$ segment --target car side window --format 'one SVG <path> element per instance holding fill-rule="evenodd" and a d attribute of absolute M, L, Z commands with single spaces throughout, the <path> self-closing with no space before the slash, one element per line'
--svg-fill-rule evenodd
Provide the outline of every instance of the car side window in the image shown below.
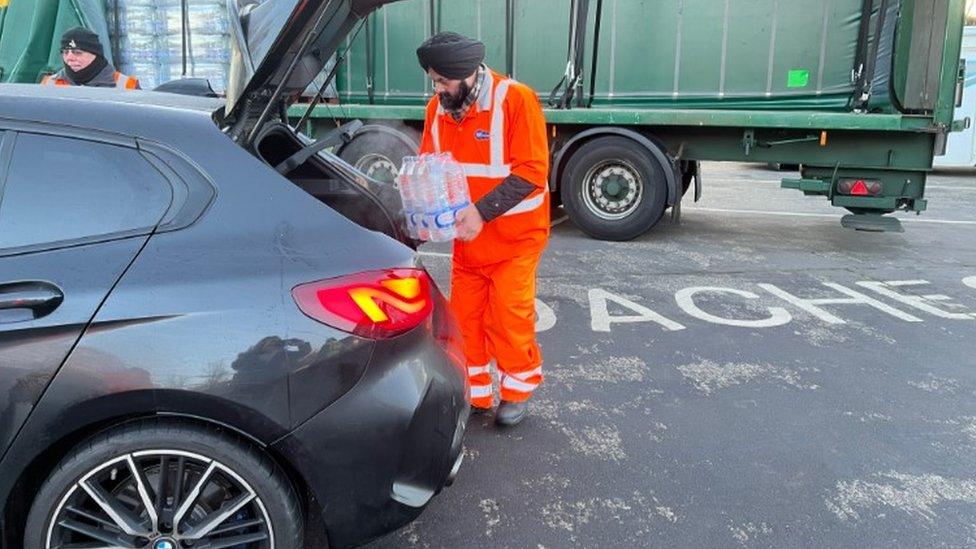
<path fill-rule="evenodd" d="M 28 133 L 18 133 L 0 202 L 0 249 L 32 247 L 102 238 L 149 230 L 157 224 L 169 208 L 172 198 L 172 188 L 167 180 L 134 149 L 87 140 Z"/>

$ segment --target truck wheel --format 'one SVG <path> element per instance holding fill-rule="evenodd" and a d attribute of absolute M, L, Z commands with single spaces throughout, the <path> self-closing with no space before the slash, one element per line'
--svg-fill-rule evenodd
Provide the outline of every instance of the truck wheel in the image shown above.
<path fill-rule="evenodd" d="M 360 129 L 351 141 L 341 149 L 339 156 L 358 170 L 371 178 L 388 183 L 393 183 L 404 157 L 417 154 L 417 148 L 413 145 L 418 140 L 398 130 L 384 126 L 368 125 Z"/>
<path fill-rule="evenodd" d="M 24 547 L 31 549 L 62 547 L 229 547 L 248 549 L 302 546 L 304 522 L 297 494 L 285 474 L 270 458 L 239 437 L 218 429 L 175 421 L 155 420 L 128 424 L 99 434 L 77 446 L 49 475 L 33 502 L 26 525 Z"/>
<path fill-rule="evenodd" d="M 651 229 L 661 218 L 665 210 L 668 190 L 665 169 L 639 144 L 628 138 L 619 136 L 608 136 L 595 139 L 582 145 L 568 160 L 560 190 L 563 203 L 569 217 L 582 231 L 593 238 L 615 241 L 626 241 L 637 237 Z"/>

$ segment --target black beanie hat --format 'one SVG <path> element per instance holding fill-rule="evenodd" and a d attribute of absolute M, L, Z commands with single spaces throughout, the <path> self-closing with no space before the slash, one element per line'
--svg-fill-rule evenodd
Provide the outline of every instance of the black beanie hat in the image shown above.
<path fill-rule="evenodd" d="M 422 68 L 426 71 L 431 68 L 440 75 L 453 80 L 460 80 L 473 75 L 485 58 L 485 46 L 482 42 L 468 38 L 454 32 L 442 32 L 434 35 L 421 44 L 417 51 L 418 60 Z"/>
<path fill-rule="evenodd" d="M 103 47 L 96 33 L 81 27 L 75 27 L 68 30 L 62 35 L 61 44 L 61 49 L 78 49 L 103 57 L 104 55 Z"/>

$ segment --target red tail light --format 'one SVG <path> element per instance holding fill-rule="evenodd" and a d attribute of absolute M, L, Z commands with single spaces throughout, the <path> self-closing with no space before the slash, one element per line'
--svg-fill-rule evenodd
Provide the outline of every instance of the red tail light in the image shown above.
<path fill-rule="evenodd" d="M 859 179 L 842 179 L 838 181 L 838 191 L 842 194 L 854 196 L 877 196 L 883 193 L 883 186 L 881 182 L 877 180 Z"/>
<path fill-rule="evenodd" d="M 336 328 L 367 338 L 376 339 L 391 338 L 409 331 L 429 318 L 433 305 L 431 295 L 431 280 L 425 271 L 418 269 L 393 269 L 358 274 L 299 285 L 292 290 L 293 298 L 302 312 L 313 319 Z"/>

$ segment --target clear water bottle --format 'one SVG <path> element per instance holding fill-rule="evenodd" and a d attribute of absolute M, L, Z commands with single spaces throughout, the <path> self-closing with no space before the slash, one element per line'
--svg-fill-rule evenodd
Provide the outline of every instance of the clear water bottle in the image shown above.
<path fill-rule="evenodd" d="M 416 186 L 412 176 L 418 160 L 416 156 L 409 156 L 404 158 L 397 176 L 396 180 L 402 203 L 408 231 L 410 237 L 414 239 L 419 239 L 419 225 L 416 219 L 416 207 L 414 193 Z"/>
<path fill-rule="evenodd" d="M 421 196 L 424 214 L 422 220 L 422 227 L 428 231 L 428 236 L 425 240 L 436 242 L 441 242 L 445 240 L 442 228 L 438 225 L 437 221 L 441 208 L 441 200 L 438 194 L 438 182 L 442 173 L 437 164 L 435 155 L 422 155 L 419 170 L 421 186 Z"/>
<path fill-rule="evenodd" d="M 159 31 L 159 23 L 155 16 L 155 10 L 150 6 L 129 5 L 129 6 L 121 7 L 119 20 L 120 34 L 156 35 Z M 115 27 L 111 27 L 113 31 Z"/>
<path fill-rule="evenodd" d="M 435 242 L 446 242 L 454 239 L 457 235 L 457 231 L 454 226 L 454 217 L 455 213 L 448 198 L 447 183 L 447 178 L 449 158 L 441 154 L 432 156 L 429 160 L 431 167 L 430 173 L 431 177 L 431 193 L 435 199 L 430 212 L 431 234 L 431 240 Z"/>
<path fill-rule="evenodd" d="M 431 186 L 429 155 L 422 155 L 418 158 L 411 176 L 413 203 L 413 211 L 414 220 L 418 230 L 418 235 L 421 240 L 431 240 L 431 226 L 428 214 L 434 201 Z"/>
<path fill-rule="evenodd" d="M 466 177 L 460 164 L 454 160 L 450 153 L 443 153 L 443 160 L 445 167 L 446 189 L 449 203 L 455 220 L 459 212 L 471 204 L 470 195 Z"/>
<path fill-rule="evenodd" d="M 124 36 L 122 40 L 123 54 L 126 60 L 135 63 L 155 63 L 158 58 L 158 43 L 154 35 L 150 34 L 142 34 L 132 33 Z"/>

